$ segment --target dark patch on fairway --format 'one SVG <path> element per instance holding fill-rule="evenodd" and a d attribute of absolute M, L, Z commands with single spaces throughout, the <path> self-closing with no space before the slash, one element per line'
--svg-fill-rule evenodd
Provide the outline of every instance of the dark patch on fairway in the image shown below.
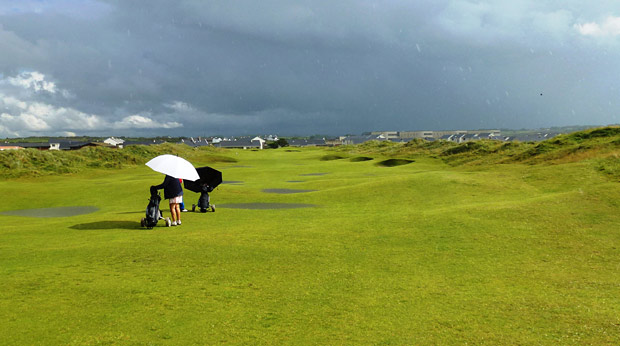
<path fill-rule="evenodd" d="M 374 159 L 375 158 L 370 157 L 366 157 L 363 156 L 359 157 L 354 157 L 349 160 L 352 162 L 359 162 L 370 161 Z"/>
<path fill-rule="evenodd" d="M 300 174 L 300 176 L 322 176 L 327 174 L 329 173 L 309 173 L 305 174 Z"/>
<path fill-rule="evenodd" d="M 301 152 L 301 150 L 292 150 L 288 149 L 290 150 L 284 150 L 287 152 Z"/>
<path fill-rule="evenodd" d="M 386 167 L 392 167 L 409 164 L 416 161 L 412 160 L 404 159 L 387 159 L 389 160 L 385 160 L 378 163 L 376 164 L 378 165 Z"/>
<path fill-rule="evenodd" d="M 300 180 L 291 180 L 286 182 L 291 183 L 301 183 L 306 181 Z"/>
<path fill-rule="evenodd" d="M 101 221 L 88 223 L 78 224 L 70 227 L 71 229 L 80 230 L 96 230 L 119 229 L 139 229 L 141 228 L 139 220 L 137 221 Z M 165 225 L 162 219 L 160 223 L 159 221 L 158 225 Z"/>
<path fill-rule="evenodd" d="M 347 158 L 344 156 L 332 154 L 329 155 L 326 155 L 321 157 L 320 160 L 322 161 L 326 161 L 337 160 Z"/>
<path fill-rule="evenodd" d="M 262 192 L 268 193 L 287 194 L 301 193 L 312 192 L 317 191 L 318 190 L 302 189 L 263 189 Z"/>
<path fill-rule="evenodd" d="M 1 212 L 0 214 L 4 215 L 13 216 L 36 217 L 44 218 L 57 217 L 67 217 L 80 215 L 93 213 L 99 210 L 99 208 L 92 206 L 72 206 L 68 207 L 57 207 L 49 208 L 27 209 L 9 211 Z"/>
<path fill-rule="evenodd" d="M 230 168 L 252 168 L 252 166 L 242 165 L 234 165 L 232 166 L 228 167 Z"/>
<path fill-rule="evenodd" d="M 235 184 L 237 185 L 242 184 L 245 182 L 241 181 L 223 181 L 222 184 Z"/>
<path fill-rule="evenodd" d="M 308 208 L 317 207 L 313 204 L 289 203 L 236 203 L 234 204 L 218 204 L 217 207 L 219 208 L 242 209 L 262 209 L 260 210 L 269 209 L 287 209 Z"/>

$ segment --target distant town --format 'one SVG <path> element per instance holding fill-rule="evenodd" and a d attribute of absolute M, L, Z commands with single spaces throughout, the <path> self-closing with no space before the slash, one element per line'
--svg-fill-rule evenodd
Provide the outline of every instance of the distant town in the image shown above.
<path fill-rule="evenodd" d="M 102 147 L 121 148 L 133 145 L 152 145 L 166 143 L 181 143 L 192 147 L 211 146 L 220 148 L 243 149 L 256 149 L 275 148 L 283 146 L 297 147 L 354 145 L 370 141 L 408 142 L 416 139 L 428 141 L 448 141 L 456 143 L 483 140 L 531 142 L 540 141 L 552 138 L 560 134 L 582 130 L 597 126 L 575 126 L 533 130 L 484 130 L 428 131 L 377 131 L 367 132 L 360 135 L 293 137 L 281 137 L 274 135 L 228 137 L 224 136 L 196 137 L 163 137 L 147 138 L 113 137 L 36 137 L 4 139 L 0 144 L 0 150 L 7 150 L 32 148 L 42 150 L 74 150 L 86 147 Z"/>

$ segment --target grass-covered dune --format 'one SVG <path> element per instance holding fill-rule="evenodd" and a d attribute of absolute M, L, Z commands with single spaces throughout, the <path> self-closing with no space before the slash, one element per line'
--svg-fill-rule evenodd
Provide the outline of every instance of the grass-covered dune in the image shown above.
<path fill-rule="evenodd" d="M 42 151 L 34 149 L 0 151 L 0 176 L 9 177 L 32 176 L 69 173 L 77 173 L 94 168 L 120 169 L 143 164 L 157 155 L 166 154 L 180 155 L 189 159 L 199 159 L 205 162 L 236 162 L 234 158 L 227 156 L 225 150 L 208 147 L 191 148 L 184 144 L 166 144 L 148 146 L 142 145 L 130 146 L 123 149 L 118 149 L 102 147 L 88 147 L 73 151 Z"/>
<path fill-rule="evenodd" d="M 438 158 L 452 166 L 467 166 L 512 163 L 539 164 L 556 164 L 585 161 L 592 161 L 597 169 L 620 181 L 620 127 L 612 126 L 582 131 L 558 136 L 548 140 L 539 142 L 505 142 L 486 140 L 474 141 L 457 144 L 452 142 L 442 141 L 429 142 L 421 139 L 411 141 L 405 144 L 388 142 L 368 142 L 361 145 L 339 147 L 333 150 L 340 154 L 329 153 L 325 157 L 344 157 L 345 153 L 349 155 L 370 154 L 398 158 L 433 157 Z"/>
<path fill-rule="evenodd" d="M 555 138 L 545 143 L 516 143 L 499 150 L 506 143 L 479 143 L 482 147 L 468 151 L 450 143 L 370 144 L 347 148 L 249 151 L 196 150 L 177 146 L 136 148 L 144 151 L 93 151 L 100 156 L 98 167 L 88 153 L 42 153 L 78 166 L 59 174 L 37 163 L 39 174 L 7 174 L 0 181 L 0 334 L 3 344 L 124 345 L 248 344 L 269 345 L 405 345 L 470 344 L 615 345 L 620 343 L 620 183 L 612 169 L 618 165 L 618 133 L 586 132 Z M 212 193 L 212 200 L 218 207 L 215 213 L 184 213 L 182 226 L 147 230 L 138 226 L 147 204 L 148 186 L 162 182 L 163 176 L 142 165 L 152 156 L 176 151 L 197 165 L 208 164 L 222 171 L 227 182 Z M 75 216 L 42 218 L 1 214 L 9 210 L 92 205 L 97 212 Z M 307 209 L 237 209 L 232 206 L 261 203 L 314 205 Z M 119 165 L 106 165 L 115 154 L 130 158 Z M 400 165 L 388 166 L 379 164 L 390 159 L 410 161 Z M 195 203 L 199 195 L 185 191 L 186 204 Z M 292 188 L 304 193 L 267 193 Z"/>

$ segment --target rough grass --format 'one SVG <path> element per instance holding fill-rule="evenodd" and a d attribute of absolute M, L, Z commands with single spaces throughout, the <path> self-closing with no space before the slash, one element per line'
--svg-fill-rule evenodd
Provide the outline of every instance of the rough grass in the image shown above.
<path fill-rule="evenodd" d="M 227 156 L 230 152 L 208 147 L 192 148 L 185 145 L 173 144 L 163 144 L 159 145 L 147 146 L 139 145 L 119 149 L 100 147 L 88 147 L 73 151 L 42 151 L 34 149 L 0 151 L 0 176 L 5 177 L 34 176 L 71 173 L 76 173 L 95 168 L 119 169 L 143 164 L 154 157 L 163 154 L 169 154 L 178 155 L 188 159 L 200 158 L 203 163 L 224 162 L 235 162 L 234 158 Z"/>
<path fill-rule="evenodd" d="M 506 142 L 485 140 L 468 142 L 459 144 L 440 140 L 431 142 L 419 139 L 415 139 L 407 143 L 394 143 L 386 141 L 382 142 L 373 141 L 354 146 L 342 146 L 331 150 L 342 155 L 354 155 L 383 156 L 387 158 L 411 158 L 426 157 L 437 158 L 452 166 L 482 166 L 492 164 L 524 163 L 529 164 L 557 164 L 609 158 L 608 163 L 602 163 L 603 171 L 613 179 L 619 178 L 614 167 L 614 157 L 620 153 L 620 127 L 604 127 L 558 136 L 542 142 Z"/>
<path fill-rule="evenodd" d="M 598 170 L 619 182 L 620 182 L 620 154 L 613 154 L 608 157 L 600 159 L 597 166 Z"/>

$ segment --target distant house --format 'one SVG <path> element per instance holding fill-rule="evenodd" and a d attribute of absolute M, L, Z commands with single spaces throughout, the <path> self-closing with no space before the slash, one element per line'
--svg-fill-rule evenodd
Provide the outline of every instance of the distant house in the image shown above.
<path fill-rule="evenodd" d="M 385 139 L 390 140 L 399 138 L 399 132 L 397 131 L 374 131 L 369 134 L 371 135 L 378 136 L 380 135 L 384 137 Z"/>
<path fill-rule="evenodd" d="M 343 138 L 342 140 L 342 144 L 348 145 L 352 145 L 359 144 L 374 140 L 379 141 L 385 141 L 387 140 L 385 136 L 381 134 L 379 135 L 372 135 L 352 136 L 348 136 Z"/>
<path fill-rule="evenodd" d="M 402 132 L 398 132 L 398 138 L 409 140 L 416 138 L 421 138 L 426 139 L 431 138 L 435 138 L 435 136 L 439 136 L 443 135 L 438 132 L 439 133 L 435 133 L 434 131 L 400 131 Z"/>
<path fill-rule="evenodd" d="M 212 144 L 216 147 L 232 149 L 263 149 L 264 140 L 261 141 L 253 139 L 243 138 L 235 139 L 226 141 L 224 140 L 220 142 Z"/>
<path fill-rule="evenodd" d="M 116 148 L 115 146 L 108 144 L 100 142 L 83 142 L 68 140 L 59 140 L 55 141 L 50 141 L 50 150 L 77 150 L 86 147 L 107 147 Z"/>
<path fill-rule="evenodd" d="M 256 142 L 260 143 L 260 149 L 263 149 L 266 141 L 263 139 L 257 136 L 252 139 L 251 138 L 251 142 Z"/>
<path fill-rule="evenodd" d="M 287 141 L 290 147 L 296 147 L 317 146 L 323 146 L 327 145 L 325 139 L 291 139 Z"/>
<path fill-rule="evenodd" d="M 140 141 L 130 141 L 124 142 L 124 146 L 144 145 L 148 146 L 151 145 L 156 145 L 166 143 L 164 140 L 158 140 L 152 139 L 154 140 Z"/>
<path fill-rule="evenodd" d="M 456 134 L 445 134 L 439 138 L 440 140 L 451 141 L 455 141 Z"/>
<path fill-rule="evenodd" d="M 190 138 L 190 140 L 185 141 L 181 141 L 185 144 L 191 147 L 199 147 L 208 146 L 210 145 L 209 141 L 205 138 L 206 139 L 198 139 Z"/>
<path fill-rule="evenodd" d="M 388 138 L 388 141 L 396 143 L 405 143 L 409 141 L 411 139 L 405 138 Z"/>
<path fill-rule="evenodd" d="M 8 142 L 4 147 L 8 146 L 23 149 L 51 150 L 76 150 L 84 147 L 91 146 L 96 146 L 113 147 L 107 144 L 92 142 L 80 142 L 68 140 L 56 140 L 52 139 L 47 142 L 40 142 L 36 143 L 32 142 L 12 143 L 11 142 L 9 146 Z M 2 147 L 0 144 L 0 148 Z"/>
<path fill-rule="evenodd" d="M 15 146 L 24 149 L 28 149 L 49 150 L 50 148 L 50 144 L 48 143 L 36 143 L 26 142 L 23 142 L 19 143 L 11 143 L 11 146 Z"/>
<path fill-rule="evenodd" d="M 505 138 L 501 136 L 501 134 L 490 132 L 486 132 L 482 133 L 479 133 L 478 136 L 481 139 L 495 140 L 499 140 L 503 141 L 504 139 Z"/>
<path fill-rule="evenodd" d="M 122 139 L 117 138 L 113 137 L 110 137 L 103 141 L 104 143 L 109 144 L 116 147 L 122 148 L 125 141 Z"/>
<path fill-rule="evenodd" d="M 477 133 L 467 133 L 469 134 L 462 135 L 460 139 L 459 138 L 459 143 L 467 142 L 472 141 L 480 140 L 480 138 Z"/>
<path fill-rule="evenodd" d="M 23 149 L 23 147 L 12 145 L 0 145 L 0 151 L 9 150 L 16 150 Z"/>
<path fill-rule="evenodd" d="M 59 149 L 59 145 L 57 142 L 56 144 L 47 142 L 22 142 L 20 143 L 11 143 L 12 146 L 16 146 L 25 149 L 49 150 L 53 147 L 58 147 L 57 151 Z"/>
<path fill-rule="evenodd" d="M 533 134 L 519 134 L 509 137 L 508 141 L 509 140 L 513 141 L 530 142 L 536 142 L 546 140 L 554 137 L 560 134 L 558 133 L 535 133 Z"/>
<path fill-rule="evenodd" d="M 325 138 L 324 141 L 325 141 L 325 145 L 330 146 L 339 146 L 343 144 L 341 139 L 339 138 Z"/>

